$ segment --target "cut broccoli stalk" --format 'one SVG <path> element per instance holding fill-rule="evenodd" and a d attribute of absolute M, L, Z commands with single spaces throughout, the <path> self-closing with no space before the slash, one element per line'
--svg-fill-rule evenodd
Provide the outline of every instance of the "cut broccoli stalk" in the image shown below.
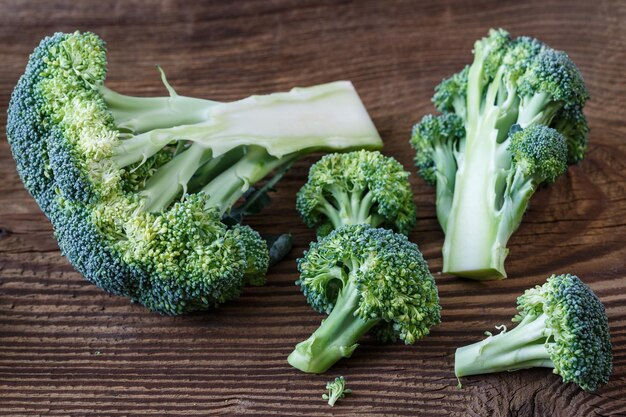
<path fill-rule="evenodd" d="M 503 144 L 491 140 L 476 146 L 477 141 L 467 143 L 466 153 L 468 157 L 457 173 L 457 181 L 460 185 L 455 193 L 443 249 L 445 272 L 478 279 L 506 278 L 504 262 L 508 253 L 507 242 L 521 222 L 531 197 L 540 184 L 552 182 L 567 169 L 567 146 L 565 138 L 555 130 L 541 125 L 534 125 L 511 135 Z M 498 163 L 505 165 L 507 160 L 512 165 L 505 170 L 497 167 Z M 480 150 L 472 153 L 473 148 Z M 476 173 L 469 176 L 468 172 Z"/>
<path fill-rule="evenodd" d="M 288 362 L 296 368 L 308 373 L 323 373 L 339 360 L 343 358 L 349 358 L 358 346 L 358 342 L 361 338 L 365 334 L 380 321 L 380 318 L 365 320 L 359 317 L 356 313 L 359 307 L 359 302 L 360 295 L 353 278 L 346 278 L 347 284 L 339 293 L 335 307 L 327 318 L 323 320 L 319 328 L 306 340 L 297 344 L 294 350 L 288 357 Z"/>
<path fill-rule="evenodd" d="M 543 367 L 554 368 L 546 343 L 548 336 L 545 325 L 546 314 L 538 315 L 527 315 L 512 331 L 505 331 L 495 336 L 489 336 L 486 340 L 457 349 L 455 356 L 455 373 L 459 378 L 465 376 L 523 369 L 535 367 Z M 554 342 L 547 345 L 555 346 Z"/>
<path fill-rule="evenodd" d="M 114 161 L 122 167 L 146 160 L 168 144 L 179 139 L 185 139 L 211 149 L 214 158 L 238 146 L 255 145 L 265 148 L 270 155 L 279 158 L 306 149 L 310 151 L 319 150 L 346 149 L 366 147 L 377 148 L 381 144 L 374 126 L 351 83 L 347 82 L 335 82 L 307 88 L 295 88 L 285 93 L 276 93 L 265 96 L 253 96 L 231 103 L 210 105 L 200 102 L 200 106 L 204 109 L 204 122 L 187 125 L 179 125 L 169 128 L 159 128 L 144 132 L 122 141 L 114 151 Z"/>
<path fill-rule="evenodd" d="M 535 39 L 524 37 L 513 39 L 504 30 L 492 30 L 487 37 L 475 42 L 473 63 L 438 86 L 433 101 L 443 115 L 425 117 L 414 127 L 411 143 L 417 152 L 415 160 L 421 176 L 429 183 L 437 186 L 437 216 L 446 236 L 443 248 L 443 272 L 476 279 L 500 279 L 506 277 L 504 262 L 508 253 L 507 242 L 520 223 L 531 196 L 540 185 L 551 183 L 566 171 L 567 165 L 579 161 L 584 155 L 588 130 L 582 109 L 588 97 L 580 72 L 565 53 L 553 49 Z"/>
<path fill-rule="evenodd" d="M 376 147 L 379 141 L 374 134 L 376 131 L 351 84 L 345 81 L 308 88 L 297 88 L 287 93 L 278 93 L 267 96 L 254 96 L 237 102 L 225 104 L 182 97 L 173 92 L 170 98 L 139 98 L 124 96 L 105 89 L 105 98 L 118 125 L 141 133 L 121 141 L 113 151 L 113 160 L 121 167 L 142 163 L 178 138 L 190 142 L 189 146 L 160 168 L 149 178 L 140 194 L 144 199 L 143 210 L 154 212 L 164 209 L 177 197 L 189 191 L 188 186 L 194 176 L 197 190 L 208 194 L 207 206 L 218 207 L 222 213 L 228 210 L 252 184 L 261 180 L 272 171 L 291 162 L 304 152 L 337 148 L 339 142 L 347 148 L 365 146 Z M 177 124 L 173 127 L 165 128 L 166 123 Z M 177 125 L 186 122 L 193 123 L 188 125 Z"/>
<path fill-rule="evenodd" d="M 508 143 L 505 139 L 510 127 L 516 121 L 518 98 L 514 95 L 508 95 L 506 99 L 500 98 L 507 90 L 504 82 L 502 67 L 496 74 L 493 81 L 486 86 L 484 82 L 485 57 L 490 51 L 483 52 L 484 43 L 477 42 L 475 48 L 475 61 L 469 68 L 467 87 L 467 115 L 465 149 L 463 159 L 456 174 L 455 191 L 450 212 L 447 221 L 446 239 L 443 246 L 444 272 L 474 278 L 506 276 L 504 269 L 504 261 L 508 252 L 505 242 L 498 241 L 498 200 L 497 195 L 503 187 L 506 173 L 511 164 L 511 158 L 507 151 Z"/>

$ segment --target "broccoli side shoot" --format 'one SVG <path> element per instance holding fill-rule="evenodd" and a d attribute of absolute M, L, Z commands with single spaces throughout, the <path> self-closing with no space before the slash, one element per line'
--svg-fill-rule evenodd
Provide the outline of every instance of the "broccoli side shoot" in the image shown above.
<path fill-rule="evenodd" d="M 566 166 L 582 160 L 586 149 L 588 129 L 583 110 L 588 94 L 579 70 L 567 55 L 529 37 L 511 38 L 505 30 L 491 30 L 488 36 L 475 42 L 473 63 L 436 87 L 433 102 L 443 115 L 427 116 L 414 127 L 411 142 L 417 153 L 415 161 L 421 176 L 429 183 L 437 186 L 437 216 L 446 236 L 443 250 L 444 272 L 473 279 L 498 279 L 506 277 L 504 262 L 508 252 L 508 239 L 518 226 L 532 193 L 540 184 L 553 182 L 566 171 Z"/>
<path fill-rule="evenodd" d="M 342 357 L 350 357 L 362 336 L 375 327 L 375 333 L 385 341 L 399 339 L 410 345 L 429 333 L 429 329 L 440 322 L 440 309 L 437 288 L 419 249 L 404 236 L 385 229 L 375 228 L 363 224 L 343 226 L 315 242 L 297 263 L 301 276 L 297 282 L 309 303 L 315 310 L 329 314 L 316 331 L 306 340 L 298 344 L 287 360 L 293 366 L 307 373 L 323 373 Z"/>
<path fill-rule="evenodd" d="M 446 113 L 438 116 L 426 115 L 419 123 L 414 126 L 410 144 L 416 151 L 415 162 L 420 176 L 430 185 L 436 185 L 436 203 L 438 220 L 443 229 L 446 229 L 447 221 L 454 194 L 457 163 L 464 146 L 465 134 L 462 118 L 452 113 Z"/>
<path fill-rule="evenodd" d="M 338 400 L 345 397 L 348 394 L 352 393 L 351 389 L 345 387 L 346 382 L 344 376 L 336 377 L 334 381 L 331 381 L 326 384 L 326 388 L 328 392 L 322 395 L 323 400 L 328 400 L 328 403 L 332 408 Z"/>
<path fill-rule="evenodd" d="M 458 378 L 464 376 L 539 367 L 553 368 L 553 372 L 561 376 L 564 382 L 573 382 L 586 391 L 594 391 L 607 382 L 612 372 L 612 350 L 607 316 L 603 305 L 593 291 L 576 276 L 567 274 L 549 277 L 545 284 L 528 290 L 518 298 L 518 315 L 512 320 L 519 324 L 513 329 L 494 336 L 489 333 L 487 339 L 477 343 L 457 349 L 455 357 L 455 373 Z"/>
<path fill-rule="evenodd" d="M 92 33 L 58 33 L 43 40 L 31 55 L 25 71 L 14 90 L 8 112 L 7 135 L 22 181 L 51 221 L 62 252 L 86 278 L 107 291 L 125 296 L 165 315 L 206 309 L 238 296 L 244 283 L 261 284 L 270 260 L 267 244 L 255 231 L 239 224 L 242 215 L 267 205 L 266 193 L 296 159 L 313 152 L 381 148 L 381 139 L 350 82 L 338 82 L 224 103 L 178 95 L 160 72 L 168 97 L 128 97 L 104 87 L 107 68 L 107 53 L 103 39 Z M 237 204 L 253 186 L 274 172 L 278 172 L 243 210 Z M 273 260 L 290 247 L 287 234 L 274 247 Z"/>
<path fill-rule="evenodd" d="M 348 224 L 367 224 L 371 226 L 388 228 L 407 235 L 415 223 L 416 211 L 411 188 L 408 178 L 409 174 L 398 161 L 379 152 L 362 150 L 343 154 L 330 154 L 323 157 L 310 168 L 308 180 L 298 193 L 296 207 L 308 227 L 316 227 L 319 236 L 324 236 L 332 230 Z"/>

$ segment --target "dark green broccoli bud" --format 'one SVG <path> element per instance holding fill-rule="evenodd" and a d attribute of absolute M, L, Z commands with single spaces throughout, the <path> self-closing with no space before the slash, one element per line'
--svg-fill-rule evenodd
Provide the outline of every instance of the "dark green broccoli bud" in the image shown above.
<path fill-rule="evenodd" d="M 140 284 L 147 284 L 149 274 L 138 265 L 125 262 L 123 255 L 116 247 L 116 235 L 106 236 L 98 225 L 100 215 L 90 208 L 81 204 L 57 198 L 55 202 L 59 201 L 59 207 L 49 216 L 54 226 L 54 233 L 59 245 L 62 254 L 70 260 L 75 269 L 91 282 L 108 292 L 113 294 L 127 296 L 136 302 Z"/>
<path fill-rule="evenodd" d="M 345 388 L 345 380 L 343 376 L 335 377 L 335 380 L 327 383 L 326 386 L 328 393 L 323 394 L 322 397 L 324 400 L 328 400 L 328 404 L 332 407 L 334 406 L 337 400 L 343 398 L 348 394 L 352 393 L 352 389 Z"/>
<path fill-rule="evenodd" d="M 280 261 L 290 252 L 293 247 L 293 236 L 290 234 L 270 235 L 272 234 L 262 236 L 265 241 L 268 248 L 269 256 L 269 265 L 270 267 L 276 264 Z"/>
<path fill-rule="evenodd" d="M 526 178 L 531 179 L 535 186 L 542 183 L 550 183 L 554 181 L 567 170 L 567 147 L 565 138 L 557 130 L 540 125 L 535 125 L 511 135 L 509 149 L 512 155 L 513 166 Z"/>
<path fill-rule="evenodd" d="M 63 254 L 87 279 L 109 292 L 126 296 L 164 314 L 175 314 L 205 309 L 238 296 L 245 281 L 260 283 L 269 263 L 266 245 L 252 229 L 222 222 L 249 188 L 275 170 L 285 169 L 297 158 L 319 150 L 336 151 L 381 147 L 381 140 L 351 84 L 341 82 L 225 103 L 179 96 L 161 75 L 170 97 L 127 97 L 104 87 L 107 65 L 105 43 L 94 33 L 59 33 L 43 40 L 34 51 L 12 95 L 6 132 L 23 183 L 50 219 Z"/>
<path fill-rule="evenodd" d="M 549 124 L 557 112 L 566 105 L 582 108 L 589 97 L 585 84 L 579 70 L 565 52 L 551 49 L 546 47 L 533 58 L 526 72 L 519 78 L 519 93 L 521 100 L 518 122 L 523 128 L 533 123 Z"/>
<path fill-rule="evenodd" d="M 587 146 L 588 127 L 582 110 L 588 96 L 582 77 L 577 67 L 564 52 L 554 50 L 540 41 L 529 37 L 511 38 L 505 30 L 491 30 L 488 36 L 476 42 L 474 48 L 474 60 L 471 65 L 436 88 L 434 102 L 444 115 L 439 118 L 425 118 L 415 127 L 411 142 L 416 150 L 416 164 L 421 175 L 437 188 L 437 216 L 446 236 L 443 249 L 443 272 L 475 279 L 501 279 L 506 277 L 504 262 L 508 253 L 507 244 L 511 235 L 517 228 L 531 196 L 539 184 L 554 182 L 570 164 L 581 161 Z M 442 128 L 432 120 L 451 118 L 451 113 L 461 117 L 464 135 L 441 135 Z M 439 154 L 433 152 L 432 144 L 440 144 L 442 138 L 459 138 L 455 153 L 438 145 Z M 563 136 L 567 155 L 563 162 Z M 556 129 L 561 135 L 555 135 L 549 128 Z M 456 140 L 443 143 L 456 145 Z"/>
<path fill-rule="evenodd" d="M 415 224 L 416 211 L 411 188 L 408 178 L 409 174 L 395 158 L 384 156 L 378 152 L 356 151 L 344 154 L 330 154 L 323 157 L 310 168 L 308 182 L 298 191 L 296 207 L 308 227 L 317 227 L 319 235 L 323 236 L 333 229 L 348 224 L 368 224 L 374 227 L 385 227 L 407 235 Z"/>
<path fill-rule="evenodd" d="M 15 160 L 18 173 L 26 187 L 47 216 L 56 209 L 57 204 L 55 200 L 57 194 L 54 188 L 54 182 L 47 149 L 46 138 L 49 133 L 49 129 L 45 128 L 42 117 L 42 111 L 43 101 L 34 89 L 41 79 L 41 74 L 46 67 L 45 60 L 48 54 L 48 50 L 59 42 L 62 34 L 57 34 L 52 37 L 46 37 L 31 55 L 31 59 L 24 73 L 20 78 L 12 94 L 7 115 L 7 137 Z"/>
<path fill-rule="evenodd" d="M 410 144 L 416 150 L 415 163 L 422 178 L 431 185 L 436 185 L 437 195 L 437 215 L 441 226 L 445 231 L 449 211 L 452 203 L 457 166 L 457 158 L 464 146 L 465 132 L 462 119 L 451 112 L 439 116 L 427 115 L 417 124 L 413 128 Z"/>
<path fill-rule="evenodd" d="M 364 334 L 377 325 L 386 326 L 385 335 L 392 334 L 409 345 L 429 333 L 429 329 L 440 322 L 440 309 L 437 288 L 419 249 L 404 236 L 385 229 L 376 229 L 363 224 L 344 226 L 312 244 L 310 248 L 297 263 L 301 275 L 297 283 L 313 308 L 330 314 L 308 340 L 298 344 L 288 359 L 291 365 L 305 372 L 322 373 L 343 357 L 349 357 L 358 346 L 357 342 Z"/>
<path fill-rule="evenodd" d="M 528 290 L 518 298 L 518 315 L 512 320 L 519 324 L 513 329 L 494 336 L 488 333 L 488 338 L 480 342 L 457 349 L 455 357 L 455 372 L 458 378 L 465 376 L 538 367 L 553 368 L 553 372 L 561 376 L 564 382 L 573 382 L 586 391 L 595 391 L 602 385 L 607 383 L 612 372 L 612 351 L 608 321 L 604 307 L 593 291 L 576 276 L 567 274 L 549 277 L 545 284 Z"/>

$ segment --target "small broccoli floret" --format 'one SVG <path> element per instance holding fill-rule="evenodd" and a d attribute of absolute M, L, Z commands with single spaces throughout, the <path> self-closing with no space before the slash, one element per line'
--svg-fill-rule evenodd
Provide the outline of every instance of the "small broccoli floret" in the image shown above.
<path fill-rule="evenodd" d="M 343 376 L 335 377 L 335 380 L 327 383 L 326 386 L 328 393 L 323 394 L 322 397 L 324 400 L 328 400 L 328 404 L 332 407 L 334 406 L 337 400 L 343 398 L 348 394 L 352 393 L 352 390 L 345 387 L 345 380 Z"/>
<path fill-rule="evenodd" d="M 268 246 L 266 242 L 259 233 L 248 226 L 244 225 L 237 225 L 233 228 L 234 238 L 243 244 L 245 250 L 246 260 L 246 269 L 244 273 L 244 279 L 248 285 L 261 286 L 265 284 L 265 278 L 270 260 L 270 254 L 268 250 Z"/>
<path fill-rule="evenodd" d="M 411 344 L 429 333 L 429 329 L 440 322 L 440 309 L 437 288 L 419 249 L 404 236 L 385 229 L 378 229 L 363 224 L 343 226 L 315 242 L 297 263 L 301 276 L 297 282 L 313 309 L 330 314 L 308 339 L 298 344 L 287 360 L 291 365 L 305 372 L 323 373 L 342 357 L 350 357 L 358 345 L 358 340 L 374 326 L 378 326 L 381 334 Z"/>
<path fill-rule="evenodd" d="M 527 37 L 511 38 L 505 30 L 491 30 L 488 36 L 474 44 L 474 60 L 471 65 L 436 87 L 433 101 L 443 115 L 436 117 L 426 117 L 414 128 L 411 142 L 417 151 L 416 164 L 423 178 L 429 183 L 437 185 L 437 216 L 446 236 L 443 250 L 444 272 L 476 279 L 498 279 L 507 277 L 504 267 L 508 240 L 517 227 L 530 197 L 540 183 L 553 183 L 568 165 L 582 160 L 586 149 L 588 129 L 582 110 L 588 96 L 580 71 L 564 52 L 554 50 L 538 40 Z M 562 158 L 564 140 L 566 151 L 565 165 Z M 461 126 L 444 122 L 457 119 Z"/>
<path fill-rule="evenodd" d="M 520 95 L 521 99 L 518 123 L 521 127 L 525 127 L 532 123 L 549 124 L 557 112 L 566 105 L 582 108 L 589 97 L 581 75 L 578 69 L 565 52 L 554 50 L 545 46 L 532 60 L 528 65 L 528 69 L 520 77 L 518 81 Z"/>
<path fill-rule="evenodd" d="M 409 173 L 394 158 L 385 156 L 378 152 L 357 151 L 344 154 L 332 154 L 324 156 L 310 168 L 308 181 L 299 191 L 297 197 L 297 209 L 308 227 L 318 227 L 318 235 L 323 236 L 327 234 L 333 229 L 349 224 L 368 224 L 374 227 L 385 227 L 407 235 L 415 223 L 416 211 L 410 184 L 408 180 Z"/>
<path fill-rule="evenodd" d="M 509 150 L 512 154 L 513 168 L 527 179 L 531 181 L 536 185 L 543 183 L 549 183 L 553 182 L 567 170 L 567 148 L 565 138 L 556 130 L 540 125 L 535 125 L 511 135 Z"/>
<path fill-rule="evenodd" d="M 59 33 L 43 40 L 35 50 L 12 95 L 6 132 L 22 180 L 52 223 L 63 254 L 90 281 L 111 293 L 123 295 L 165 315 L 205 309 L 238 296 L 244 283 L 261 284 L 269 262 L 268 246 L 254 230 L 225 221 L 242 195 L 274 170 L 282 172 L 297 158 L 319 150 L 338 151 L 380 147 L 381 140 L 350 82 L 340 82 L 263 96 L 254 96 L 228 104 L 178 95 L 160 73 L 170 96 L 144 98 L 125 96 L 104 87 L 108 59 L 104 43 L 95 33 Z M 289 242 L 282 242 L 274 255 L 285 252 Z"/>
<path fill-rule="evenodd" d="M 467 85 L 469 66 L 465 66 L 462 70 L 451 77 L 442 81 L 439 85 L 435 87 L 435 93 L 432 99 L 432 102 L 439 111 L 447 113 L 454 113 L 462 118 L 466 118 L 466 103 Z"/>
<path fill-rule="evenodd" d="M 512 320 L 519 323 L 514 329 L 493 336 L 488 332 L 488 338 L 480 342 L 457 349 L 455 357 L 455 372 L 458 378 L 465 376 L 538 367 L 553 368 L 553 372 L 561 376 L 564 382 L 573 382 L 586 391 L 594 391 L 607 382 L 612 372 L 612 350 L 607 316 L 603 305 L 593 291 L 576 276 L 567 274 L 549 277 L 545 284 L 528 290 L 518 298 L 518 315 Z"/>
<path fill-rule="evenodd" d="M 416 151 L 415 163 L 422 178 L 431 185 L 436 185 L 437 195 L 437 213 L 440 224 L 445 231 L 448 216 L 452 203 L 457 165 L 456 161 L 464 146 L 465 133 L 462 118 L 449 112 L 439 116 L 427 115 L 414 127 L 410 143 Z"/>

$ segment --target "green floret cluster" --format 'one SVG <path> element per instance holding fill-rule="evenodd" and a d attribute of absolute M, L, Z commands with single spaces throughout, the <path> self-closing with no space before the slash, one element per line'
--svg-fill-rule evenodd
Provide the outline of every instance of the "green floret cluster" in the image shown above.
<path fill-rule="evenodd" d="M 336 151 L 380 147 L 380 138 L 350 83 L 339 82 L 264 96 L 254 96 L 229 104 L 178 95 L 161 75 L 170 96 L 145 98 L 124 96 L 103 86 L 107 70 L 107 56 L 104 43 L 95 33 L 58 33 L 43 40 L 31 56 L 25 71 L 13 92 L 8 115 L 7 134 L 21 179 L 52 222 L 63 255 L 89 280 L 109 292 L 125 296 L 163 314 L 179 314 L 196 310 L 203 310 L 238 296 L 244 283 L 262 285 L 269 261 L 268 245 L 259 234 L 248 227 L 233 222 L 230 213 L 241 197 L 267 204 L 267 196 L 251 195 L 253 185 L 274 171 L 282 172 L 296 159 L 311 152 L 323 150 Z M 306 120 L 323 118 L 333 113 L 345 114 L 345 118 L 318 127 Z M 302 126 L 288 122 L 290 117 L 304 122 Z"/>
<path fill-rule="evenodd" d="M 465 134 L 462 119 L 454 113 L 446 113 L 440 116 L 426 115 L 419 123 L 414 126 L 410 143 L 417 152 L 414 160 L 420 175 L 429 185 L 436 185 L 437 216 L 441 226 L 445 229 L 454 194 L 457 166 L 457 162 L 463 150 L 465 142 Z"/>
<path fill-rule="evenodd" d="M 407 235 L 415 224 L 416 212 L 412 191 L 408 178 L 409 174 L 397 160 L 379 153 L 362 150 L 343 154 L 330 154 L 323 157 L 310 168 L 308 180 L 298 193 L 296 207 L 307 226 L 318 228 L 318 235 L 324 236 L 332 230 L 348 224 L 368 224 L 374 227 L 388 228 Z"/>
<path fill-rule="evenodd" d="M 604 307 L 594 292 L 577 277 L 569 274 L 549 277 L 545 284 L 528 290 L 518 298 L 518 306 L 519 314 L 512 320 L 518 323 L 514 329 L 492 336 L 480 342 L 457 349 L 455 357 L 455 372 L 458 377 L 479 374 L 536 367 L 544 367 L 553 368 L 554 373 L 560 375 L 564 382 L 573 382 L 586 391 L 595 391 L 600 386 L 607 383 L 612 371 L 612 351 L 607 317 Z"/>
<path fill-rule="evenodd" d="M 434 105 L 443 114 L 426 116 L 414 127 L 411 144 L 417 152 L 415 160 L 419 173 L 426 182 L 437 187 L 437 216 L 446 236 L 443 249 L 444 272 L 473 279 L 498 279 L 506 277 L 504 262 L 508 253 L 507 244 L 512 233 L 518 228 L 530 198 L 540 185 L 553 182 L 566 171 L 567 166 L 583 159 L 587 144 L 588 127 L 582 109 L 589 97 L 579 70 L 564 52 L 555 50 L 535 39 L 527 37 L 512 38 L 505 30 L 491 30 L 489 35 L 474 44 L 474 62 L 437 86 L 433 98 Z"/>
<path fill-rule="evenodd" d="M 429 328 L 440 322 L 440 309 L 437 289 L 433 278 L 417 246 L 409 241 L 405 236 L 388 230 L 362 224 L 343 226 L 315 242 L 297 263 L 301 276 L 297 282 L 310 305 L 316 310 L 330 314 L 307 341 L 299 343 L 289 357 L 289 364 L 305 372 L 320 373 L 325 371 L 342 357 L 349 357 L 358 345 L 358 340 L 372 328 L 382 341 L 401 339 L 407 344 L 412 344 L 429 333 Z"/>

